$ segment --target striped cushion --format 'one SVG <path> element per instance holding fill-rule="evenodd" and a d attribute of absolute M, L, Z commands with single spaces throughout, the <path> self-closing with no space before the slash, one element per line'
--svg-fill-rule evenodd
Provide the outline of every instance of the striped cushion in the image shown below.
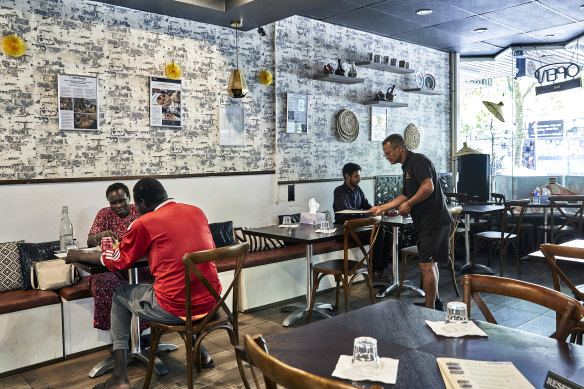
<path fill-rule="evenodd" d="M 242 227 L 237 227 L 239 228 L 234 228 L 236 243 L 241 243 L 248 242 L 250 246 L 249 252 L 261 251 L 263 250 L 280 248 L 285 246 L 285 243 L 281 240 L 273 239 L 262 237 L 245 234 Z"/>

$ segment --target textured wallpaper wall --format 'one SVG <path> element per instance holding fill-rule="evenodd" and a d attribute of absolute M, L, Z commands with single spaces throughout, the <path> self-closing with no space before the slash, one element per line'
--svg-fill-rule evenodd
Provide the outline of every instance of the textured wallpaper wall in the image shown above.
<path fill-rule="evenodd" d="M 368 51 L 378 51 L 409 60 L 410 66 L 434 74 L 443 96 L 427 96 L 399 93 L 396 100 L 409 103 L 411 107 L 392 110 L 392 130 L 402 133 L 409 121 L 416 123 L 422 132 L 421 150 L 433 159 L 439 171 L 445 171 L 448 140 L 448 54 L 299 17 L 293 17 L 266 27 L 269 36 L 261 38 L 254 30 L 240 34 L 240 66 L 247 76 L 250 92 L 242 101 L 228 99 L 226 88 L 231 69 L 235 66 L 235 35 L 233 30 L 84 0 L 0 0 L 0 28 L 4 34 L 15 32 L 27 40 L 28 50 L 24 57 L 14 58 L 1 54 L 0 61 L 4 72 L 0 88 L 0 180 L 104 177 L 122 175 L 162 175 L 272 170 L 277 167 L 279 180 L 338 178 L 340 166 L 350 159 L 363 165 L 365 176 L 394 172 L 380 156 L 380 145 L 369 141 L 369 107 L 362 105 L 374 92 L 396 82 L 400 88 L 413 81 L 413 77 L 359 68 L 359 76 L 366 78 L 366 83 L 354 86 L 315 81 L 310 78 L 328 62 L 336 64 L 336 58 L 363 59 Z M 58 73 L 99 77 L 100 132 L 58 131 L 57 78 Z M 149 76 L 163 76 L 165 65 L 172 60 L 180 64 L 183 70 L 183 128 L 179 130 L 149 126 L 148 99 Z M 244 105 L 246 117 L 246 138 L 244 146 L 220 146 L 218 136 L 218 113 L 220 105 Z M 309 135 L 285 134 L 286 91 L 310 94 Z M 350 108 L 357 114 L 362 130 L 354 143 L 339 142 L 333 134 L 335 116 L 342 108 Z M 269 86 L 260 85 L 256 77 L 264 67 L 274 73 L 277 82 Z"/>

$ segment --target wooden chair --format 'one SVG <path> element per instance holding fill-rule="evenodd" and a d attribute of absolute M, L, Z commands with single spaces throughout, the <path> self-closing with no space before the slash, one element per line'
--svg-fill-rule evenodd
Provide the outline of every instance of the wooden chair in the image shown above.
<path fill-rule="evenodd" d="M 197 368 L 197 372 L 201 372 L 201 352 L 200 348 L 202 340 L 211 332 L 222 328 L 228 333 L 231 343 L 235 348 L 239 343 L 238 320 L 238 309 L 240 275 L 249 247 L 249 243 L 241 243 L 235 245 L 192 253 L 185 254 L 182 261 L 185 266 L 186 324 L 167 324 L 151 321 L 150 358 L 146 377 L 143 388 L 149 387 L 154 364 L 155 351 L 162 335 L 168 332 L 178 332 L 181 336 L 185 343 L 186 351 L 188 387 L 193 389 L 193 355 Z M 196 265 L 208 262 L 230 261 L 237 258 L 234 273 L 234 278 L 227 288 L 223 288 L 223 298 L 218 294 Z M 198 282 L 204 285 L 216 301 L 215 307 L 203 318 L 195 321 L 191 320 L 191 271 L 196 277 Z M 241 360 L 236 352 L 237 365 L 245 387 L 250 388 L 246 379 Z M 232 292 L 232 309 L 230 310 L 225 301 Z M 196 342 L 192 345 L 193 335 L 196 335 Z"/>
<path fill-rule="evenodd" d="M 549 199 L 551 212 L 548 226 L 538 226 L 538 240 L 541 240 L 541 234 L 550 233 L 550 243 L 559 243 L 559 239 L 567 235 L 572 235 L 579 239 L 582 235 L 582 221 L 584 210 L 584 195 L 564 196 L 550 196 Z M 566 212 L 562 207 L 567 202 L 577 203 L 579 208 L 565 208 L 570 210 Z"/>
<path fill-rule="evenodd" d="M 473 267 L 476 263 L 476 255 L 481 242 L 487 242 L 488 246 L 488 265 L 491 266 L 492 248 L 491 243 L 498 245 L 500 254 L 500 276 L 503 276 L 503 266 L 508 245 L 512 243 L 515 247 L 518 274 L 521 274 L 519 254 L 519 236 L 523 217 L 527 209 L 528 199 L 524 200 L 506 201 L 502 224 L 500 231 L 486 231 L 475 234 L 473 255 L 472 259 Z M 520 210 L 514 224 L 509 224 L 510 215 L 513 215 L 517 206 Z"/>
<path fill-rule="evenodd" d="M 463 300 L 467 306 L 469 318 L 471 317 L 471 297 L 473 298 L 481 312 L 489 323 L 498 324 L 491 312 L 485 303 L 480 293 L 491 293 L 520 299 L 543 306 L 556 312 L 556 331 L 549 337 L 564 341 L 571 335 L 575 333 L 582 333 L 579 323 L 584 317 L 584 307 L 573 298 L 549 288 L 518 280 L 500 277 L 480 275 L 467 275 L 462 278 Z"/>
<path fill-rule="evenodd" d="M 504 204 L 506 200 L 504 194 L 494 193 L 495 192 L 491 193 L 491 197 L 493 200 L 494 204 L 499 205 L 504 205 Z"/>
<path fill-rule="evenodd" d="M 534 251 L 534 236 L 535 224 L 529 223 L 522 221 L 521 224 L 521 231 L 522 235 L 526 236 L 529 244 L 527 244 L 529 252 Z M 508 213 L 507 228 L 513 229 L 517 222 L 518 214 L 512 208 Z M 507 201 L 503 194 L 495 193 L 491 193 L 491 197 L 496 205 L 505 205 Z M 502 214 L 498 213 L 497 216 L 497 228 L 501 228 L 501 224 Z"/>
<path fill-rule="evenodd" d="M 321 377 L 290 366 L 269 355 L 264 339 L 260 334 L 253 337 L 245 334 L 244 341 L 245 349 L 255 383 L 257 388 L 261 388 L 255 373 L 254 366 L 261 370 L 263 375 L 266 389 L 276 389 L 278 384 L 288 389 L 355 389 L 356 387 L 342 382 Z"/>
<path fill-rule="evenodd" d="M 455 236 L 457 231 L 457 227 L 460 220 L 460 215 L 463 207 L 458 206 L 449 209 L 454 221 L 452 224 L 449 241 L 449 253 L 450 257 L 449 264 L 453 286 L 457 296 L 461 296 L 456 282 L 456 272 L 454 267 L 455 263 L 455 255 L 454 248 Z M 419 257 L 418 249 L 417 246 L 410 246 L 401 250 L 402 256 L 402 269 L 400 277 L 400 282 L 397 294 L 399 298 L 403 288 L 403 282 L 409 261 Z"/>
<path fill-rule="evenodd" d="M 314 265 L 312 269 L 313 283 L 310 305 L 306 320 L 309 321 L 313 310 L 316 298 L 316 293 L 320 282 L 324 276 L 333 275 L 336 282 L 336 299 L 335 308 L 339 310 L 339 287 L 342 282 L 345 301 L 345 312 L 349 311 L 349 296 L 351 287 L 355 278 L 360 275 L 364 277 L 370 293 L 371 304 L 375 303 L 371 277 L 372 273 L 372 254 L 374 245 L 380 225 L 380 217 L 367 218 L 350 220 L 346 220 L 344 224 L 344 258 L 322 262 Z M 349 259 L 349 236 L 354 241 L 362 252 L 363 256 L 360 260 L 353 260 Z M 363 243 L 355 229 L 364 227 L 371 227 L 370 237 L 369 242 Z M 369 244 L 368 251 L 365 247 L 365 244 Z"/>

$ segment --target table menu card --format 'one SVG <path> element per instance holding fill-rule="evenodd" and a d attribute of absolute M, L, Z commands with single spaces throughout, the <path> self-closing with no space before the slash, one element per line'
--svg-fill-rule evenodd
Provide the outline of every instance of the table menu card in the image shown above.
<path fill-rule="evenodd" d="M 514 389 L 523 388 L 521 389 L 535 388 L 521 373 L 511 362 L 501 362 L 469 360 L 452 358 L 437 358 L 437 362 L 445 384 L 447 389 L 471 388 L 490 389 Z"/>

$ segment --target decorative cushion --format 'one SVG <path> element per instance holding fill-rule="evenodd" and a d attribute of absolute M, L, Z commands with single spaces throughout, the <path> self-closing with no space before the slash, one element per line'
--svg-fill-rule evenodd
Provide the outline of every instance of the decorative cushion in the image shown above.
<path fill-rule="evenodd" d="M 21 264 L 19 258 L 18 242 L 8 242 L 4 243 L 0 243 L 0 292 L 4 292 L 23 288 L 23 279 L 21 269 Z"/>
<path fill-rule="evenodd" d="M 233 224 L 231 220 L 226 222 L 214 223 L 209 224 L 210 230 L 216 247 L 218 248 L 233 245 L 235 244 L 233 233 Z"/>
<path fill-rule="evenodd" d="M 30 277 L 30 270 L 32 263 L 56 258 L 54 253 L 59 250 L 60 246 L 59 241 L 50 241 L 52 242 L 32 243 L 19 243 L 18 248 L 20 252 L 20 258 L 21 270 L 23 278 L 23 289 L 32 289 Z"/>
<path fill-rule="evenodd" d="M 242 228 L 238 227 L 239 228 L 234 228 L 234 232 L 235 238 L 237 243 L 241 243 L 248 242 L 250 246 L 249 252 L 261 251 L 268 249 L 274 249 L 278 248 L 285 247 L 285 243 L 281 240 L 273 239 L 262 237 L 245 234 Z"/>

